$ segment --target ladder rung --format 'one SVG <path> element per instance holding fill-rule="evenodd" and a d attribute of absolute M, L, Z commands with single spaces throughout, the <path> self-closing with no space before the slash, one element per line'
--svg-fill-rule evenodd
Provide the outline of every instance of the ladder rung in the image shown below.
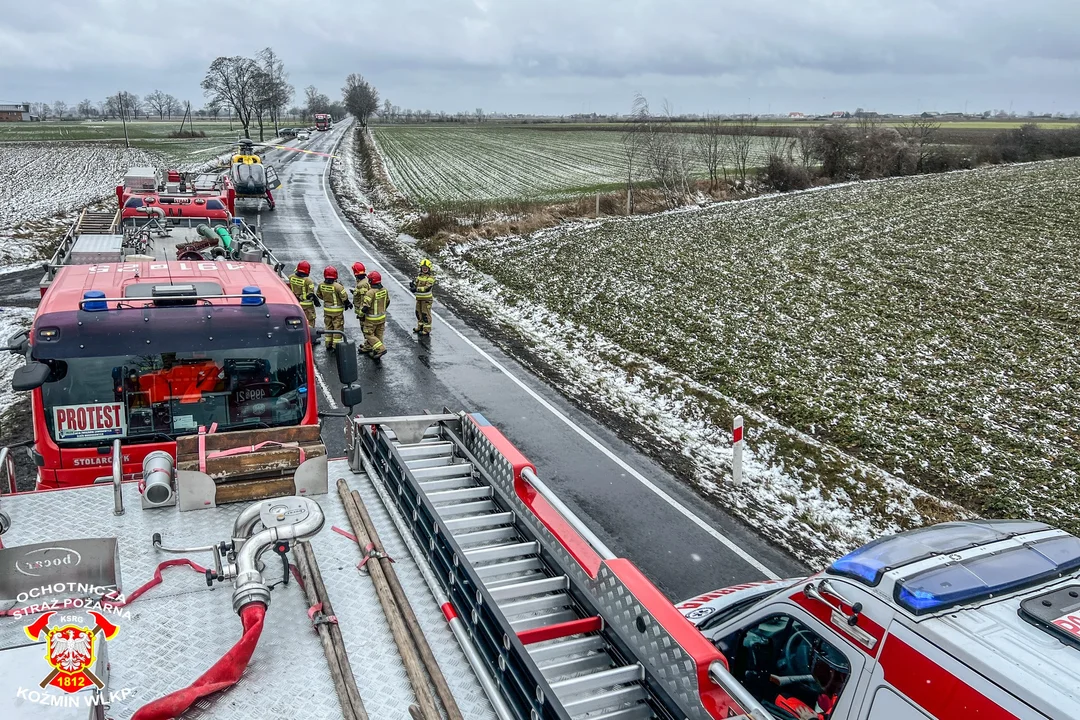
<path fill-rule="evenodd" d="M 438 480 L 433 480 L 420 483 L 422 489 L 426 492 L 436 492 L 444 490 L 468 487 L 475 487 L 477 483 L 469 476 L 464 477 Z"/>
<path fill-rule="evenodd" d="M 602 689 L 633 682 L 638 682 L 644 679 L 644 668 L 639 664 L 636 663 L 602 671 L 579 677 L 551 683 L 552 688 L 560 699 L 568 698 L 585 693 L 592 693 Z M 607 706 L 602 705 L 594 709 Z"/>
<path fill-rule="evenodd" d="M 611 668 L 613 662 L 611 657 L 605 652 L 600 652 L 561 661 L 542 666 L 541 670 L 545 677 L 551 681 L 560 678 L 587 672 L 600 671 Z"/>
<path fill-rule="evenodd" d="M 479 515 L 488 513 L 499 508 L 491 501 L 479 501 L 477 502 L 469 502 L 452 505 L 438 506 L 436 510 L 442 518 L 451 518 L 463 515 Z"/>
<path fill-rule="evenodd" d="M 539 552 L 539 544 L 535 542 L 522 542 L 496 546 L 479 548 L 464 551 L 465 556 L 471 563 L 488 562 L 508 559 L 535 554 Z"/>
<path fill-rule="evenodd" d="M 424 439 L 433 438 L 440 438 L 440 425 L 434 424 L 426 428 L 423 437 Z M 387 426 L 383 426 L 383 429 L 389 439 L 396 441 L 397 437 L 396 432 L 391 428 Z"/>
<path fill-rule="evenodd" d="M 507 617 L 519 615 L 526 613 L 545 611 L 575 605 L 572 597 L 565 593 L 558 593 L 519 600 L 509 603 L 500 603 L 499 606 Z"/>
<path fill-rule="evenodd" d="M 445 490 L 427 493 L 428 498 L 432 503 L 459 502 L 478 500 L 493 497 L 493 489 L 489 486 L 474 486 L 474 487 Z"/>
<path fill-rule="evenodd" d="M 515 515 L 511 512 L 498 512 L 482 515 L 478 515 L 466 517 L 449 519 L 444 519 L 444 524 L 449 531 L 452 532 L 468 529 L 475 529 L 499 526 L 508 524 L 513 522 Z"/>
<path fill-rule="evenodd" d="M 513 540 L 519 539 L 519 534 L 517 530 L 514 526 L 508 526 L 496 528 L 476 531 L 459 534 L 454 536 L 460 546 L 473 545 L 498 541 Z"/>
<path fill-rule="evenodd" d="M 486 581 L 491 578 L 504 574 L 526 572 L 536 570 L 543 570 L 545 567 L 542 561 L 537 557 L 529 557 L 502 563 L 498 563 L 475 568 L 477 573 L 481 579 Z"/>
<path fill-rule="evenodd" d="M 588 720 L 650 720 L 657 717 L 649 705 L 643 702 L 629 707 L 619 709 L 615 709 L 595 715 L 590 715 Z"/>
<path fill-rule="evenodd" d="M 510 585 L 526 581 L 547 577 L 543 565 L 538 562 L 535 571 L 524 574 L 519 573 L 508 577 L 501 577 L 497 579 L 487 580 L 484 581 L 485 587 L 489 590 L 507 585 Z"/>
<path fill-rule="evenodd" d="M 496 590 L 490 590 L 491 597 L 498 602 L 512 600 L 538 594 L 560 591 L 569 589 L 569 582 L 567 576 L 557 576 L 502 586 Z"/>
<path fill-rule="evenodd" d="M 598 632 L 603 629 L 603 620 L 598 616 L 583 618 L 575 618 L 570 622 L 541 627 L 536 627 L 527 631 L 518 633 L 519 640 L 525 645 L 559 639 L 587 632 Z M 566 644 L 574 641 L 566 641 L 558 646 Z"/>
<path fill-rule="evenodd" d="M 571 609 L 562 609 L 557 611 L 540 615 L 530 616 L 517 619 L 510 622 L 512 628 L 519 636 L 524 631 L 530 630 L 534 628 L 543 627 L 565 623 L 578 619 L 578 613 Z"/>
<path fill-rule="evenodd" d="M 587 713 L 608 708 L 617 708 L 622 705 L 633 702 L 643 702 L 647 697 L 647 691 L 640 685 L 627 685 L 594 695 L 588 695 L 570 702 L 563 702 L 564 709 L 572 716 L 577 716 Z M 576 679 L 567 682 L 572 682 Z"/>
<path fill-rule="evenodd" d="M 473 467 L 471 463 L 452 463 L 433 467 L 414 468 L 410 465 L 414 476 L 419 480 L 426 480 L 453 477 L 468 477 L 472 475 Z"/>
<path fill-rule="evenodd" d="M 605 639 L 599 635 L 588 636 L 555 642 L 545 645 L 535 645 L 527 648 L 530 655 L 537 664 L 559 660 L 573 654 L 579 654 L 601 650 L 607 647 Z"/>
<path fill-rule="evenodd" d="M 452 455 L 453 451 L 453 444 L 449 442 L 423 442 L 418 444 L 408 445 L 400 445 L 396 446 L 401 457 L 407 461 L 414 459 L 442 457 L 448 457 Z"/>
<path fill-rule="evenodd" d="M 424 458 L 407 461 L 408 467 L 415 472 L 416 470 L 420 469 L 444 466 L 454 463 L 454 456 L 444 456 L 429 458 Z"/>

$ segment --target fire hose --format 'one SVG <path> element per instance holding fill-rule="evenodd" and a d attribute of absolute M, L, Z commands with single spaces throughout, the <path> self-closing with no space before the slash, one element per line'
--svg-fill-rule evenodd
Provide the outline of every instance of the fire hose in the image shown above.
<path fill-rule="evenodd" d="M 261 635 L 266 610 L 270 602 L 270 591 L 257 567 L 258 556 L 265 548 L 281 541 L 300 541 L 312 537 L 322 529 L 324 522 L 323 510 L 315 501 L 305 498 L 297 498 L 306 508 L 307 516 L 295 524 L 265 528 L 247 540 L 237 554 L 233 598 L 233 609 L 240 617 L 243 628 L 243 636 L 222 658 L 188 687 L 175 691 L 142 707 L 132 716 L 132 720 L 168 720 L 179 717 L 199 699 L 232 686 L 238 681 L 247 667 Z"/>

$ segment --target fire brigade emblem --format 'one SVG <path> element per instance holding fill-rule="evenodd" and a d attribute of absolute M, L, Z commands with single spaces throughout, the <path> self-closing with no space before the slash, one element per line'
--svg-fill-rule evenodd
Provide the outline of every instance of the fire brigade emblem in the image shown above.
<path fill-rule="evenodd" d="M 46 635 L 46 646 L 45 659 L 52 670 L 40 683 L 41 688 L 52 686 L 66 693 L 75 693 L 91 685 L 101 688 L 105 684 L 91 671 L 97 659 L 98 632 L 107 640 L 111 640 L 118 631 L 118 627 L 96 612 L 87 613 L 97 622 L 93 628 L 71 623 L 49 627 L 49 619 L 56 613 L 50 612 L 43 615 L 25 629 L 28 636 L 36 641 L 44 631 Z"/>

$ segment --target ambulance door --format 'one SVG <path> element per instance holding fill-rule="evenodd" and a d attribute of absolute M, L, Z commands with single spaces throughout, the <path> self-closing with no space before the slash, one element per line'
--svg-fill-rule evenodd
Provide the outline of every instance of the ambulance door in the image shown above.
<path fill-rule="evenodd" d="M 864 653 L 799 606 L 788 602 L 778 602 L 767 605 L 734 620 L 710 635 L 727 660 L 732 677 L 773 716 L 778 718 L 807 717 L 824 717 L 830 720 L 854 720 L 859 716 L 869 679 L 866 673 L 867 662 Z"/>
<path fill-rule="evenodd" d="M 867 720 L 933 720 L 931 717 L 890 688 L 886 686 L 878 685 L 874 690 L 874 695 L 870 698 L 869 709 L 869 714 L 865 716 Z"/>

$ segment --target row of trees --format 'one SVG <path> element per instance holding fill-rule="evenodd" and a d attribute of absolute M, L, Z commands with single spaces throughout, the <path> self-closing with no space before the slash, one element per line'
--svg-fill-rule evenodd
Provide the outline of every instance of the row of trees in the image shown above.
<path fill-rule="evenodd" d="M 210 108 L 228 110 L 240 123 L 245 137 L 250 138 L 253 122 L 258 128 L 260 141 L 265 140 L 265 129 L 272 126 L 276 132 L 281 118 L 291 102 L 295 90 L 289 83 L 283 62 L 271 47 L 267 47 L 258 53 L 255 58 L 240 56 L 220 56 L 212 62 L 201 84 Z"/>

